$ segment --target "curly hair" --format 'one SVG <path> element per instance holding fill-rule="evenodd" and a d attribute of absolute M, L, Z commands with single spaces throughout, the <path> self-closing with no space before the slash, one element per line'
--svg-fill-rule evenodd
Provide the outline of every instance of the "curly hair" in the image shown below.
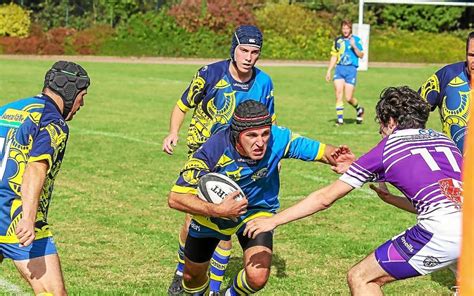
<path fill-rule="evenodd" d="M 376 106 L 376 120 L 385 126 L 387 126 L 392 117 L 397 123 L 399 129 L 424 128 L 429 116 L 430 110 L 431 109 L 429 103 L 422 98 L 418 93 L 407 86 L 402 86 L 400 87 L 389 87 L 383 90 L 380 96 L 380 99 Z"/>

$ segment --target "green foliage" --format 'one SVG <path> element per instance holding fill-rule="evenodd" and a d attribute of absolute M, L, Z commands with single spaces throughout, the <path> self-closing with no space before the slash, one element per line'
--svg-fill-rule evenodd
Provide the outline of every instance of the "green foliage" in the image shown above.
<path fill-rule="evenodd" d="M 23 37 L 28 35 L 31 22 L 30 19 L 30 12 L 13 3 L 6 5 L 0 5 L 0 36 Z"/>
<path fill-rule="evenodd" d="M 179 25 L 189 31 L 195 32 L 203 27 L 210 29 L 215 32 L 226 32 L 231 33 L 236 26 L 243 24 L 255 24 L 255 18 L 252 11 L 263 5 L 263 0 L 209 0 L 205 1 L 197 0 L 187 0 L 173 6 L 170 10 L 170 13 L 176 20 Z"/>
<path fill-rule="evenodd" d="M 315 13 L 304 8 L 298 5 L 278 4 L 268 4 L 262 9 L 256 11 L 256 16 L 258 24 L 264 32 L 264 38 L 263 55 L 267 58 L 294 59 L 325 59 L 329 57 L 329 49 L 331 42 L 332 32 L 330 26 L 319 21 Z"/>
<path fill-rule="evenodd" d="M 358 22 L 358 5 L 359 4 L 355 3 L 348 2 L 337 6 L 335 15 L 332 22 L 334 27 L 340 30 L 340 25 L 343 20 L 347 19 L 354 23 Z M 364 13 L 364 23 L 374 25 L 377 21 L 376 15 L 373 10 L 366 9 Z"/>
<path fill-rule="evenodd" d="M 438 32 L 451 30 L 459 28 L 460 24 L 460 19 L 466 8 L 458 7 L 435 6 L 427 5 L 423 6 L 419 5 L 387 5 L 383 10 L 381 16 L 382 23 L 387 26 L 405 30 L 415 31 L 419 30 L 427 32 Z"/>
<path fill-rule="evenodd" d="M 118 28 L 118 33 L 117 38 L 110 40 L 102 47 L 101 52 L 103 54 L 125 55 L 129 54 L 134 55 L 181 56 L 202 57 L 224 57 L 228 55 L 227 51 L 230 45 L 230 39 L 229 34 L 218 34 L 206 28 L 201 28 L 194 32 L 188 32 L 177 24 L 173 17 L 167 14 L 167 10 L 162 10 L 157 13 L 150 12 L 143 14 L 139 13 L 132 16 L 127 23 L 121 24 Z M 121 49 L 126 52 L 114 52 Z M 131 46 L 133 50 L 126 49 Z"/>
<path fill-rule="evenodd" d="M 445 63 L 465 60 L 465 39 L 467 35 L 460 39 L 452 34 L 444 33 L 412 32 L 397 30 L 373 30 L 371 33 L 369 59 L 371 61 L 401 62 L 420 63 Z"/>

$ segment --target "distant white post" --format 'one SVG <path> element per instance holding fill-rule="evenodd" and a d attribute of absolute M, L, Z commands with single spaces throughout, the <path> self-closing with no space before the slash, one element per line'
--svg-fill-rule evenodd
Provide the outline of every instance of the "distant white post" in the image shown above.
<path fill-rule="evenodd" d="M 359 61 L 359 65 L 358 70 L 361 71 L 367 71 L 368 69 L 369 46 L 370 26 L 369 24 L 363 24 L 363 16 L 364 0 L 360 0 L 359 5 L 359 16 L 357 24 L 353 24 L 353 34 L 361 38 L 364 53 L 364 57 Z"/>

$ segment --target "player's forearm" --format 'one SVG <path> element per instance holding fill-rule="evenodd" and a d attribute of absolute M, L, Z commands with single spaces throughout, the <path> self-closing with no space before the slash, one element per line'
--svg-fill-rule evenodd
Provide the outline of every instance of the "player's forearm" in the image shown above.
<path fill-rule="evenodd" d="M 385 201 L 385 202 L 405 211 L 417 214 L 417 212 L 413 205 L 406 198 L 401 196 L 397 196 L 390 194 L 390 196 L 382 200 Z"/>
<path fill-rule="evenodd" d="M 328 70 L 326 71 L 330 72 L 335 66 L 337 62 L 337 57 L 335 56 L 331 56 L 331 58 L 329 63 Z"/>
<path fill-rule="evenodd" d="M 171 115 L 170 120 L 169 133 L 172 134 L 170 133 L 178 134 L 178 133 L 183 122 L 185 117 L 186 113 L 181 110 L 178 106 L 179 105 L 175 105 Z"/>
<path fill-rule="evenodd" d="M 364 54 L 364 52 L 359 50 L 356 46 L 354 47 L 353 48 L 353 49 L 355 53 L 358 57 L 359 58 L 363 58 Z"/>
<path fill-rule="evenodd" d="M 46 177 L 48 167 L 48 163 L 44 161 L 40 161 L 38 162 L 32 162 L 27 164 L 23 177 L 23 181 L 21 187 L 22 211 L 22 217 L 30 221 L 35 222 L 38 208 L 39 200 L 43 187 Z"/>
<path fill-rule="evenodd" d="M 168 199 L 168 203 L 169 207 L 177 210 L 191 214 L 197 215 L 201 215 L 211 217 L 220 217 L 219 209 L 217 205 L 200 200 L 196 195 L 179 193 L 174 192 L 170 192 Z"/>

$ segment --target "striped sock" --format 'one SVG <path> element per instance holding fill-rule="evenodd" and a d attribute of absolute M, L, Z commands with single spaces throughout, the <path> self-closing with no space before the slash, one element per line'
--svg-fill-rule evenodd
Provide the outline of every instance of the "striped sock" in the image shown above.
<path fill-rule="evenodd" d="M 185 244 L 181 239 L 181 237 L 179 237 L 179 246 L 177 254 L 178 254 L 178 263 L 176 269 L 176 274 L 180 275 L 181 276 L 183 275 L 184 265 L 184 250 Z"/>
<path fill-rule="evenodd" d="M 232 296 L 249 295 L 257 292 L 259 290 L 255 290 L 250 287 L 247 282 L 246 277 L 245 269 L 241 269 L 234 279 L 232 286 L 227 290 L 225 295 L 228 296 L 228 295 Z"/>
<path fill-rule="evenodd" d="M 336 105 L 336 109 L 337 121 L 339 123 L 343 123 L 343 119 L 344 105 Z"/>
<path fill-rule="evenodd" d="M 357 102 L 355 105 L 351 105 L 357 110 L 359 110 L 360 106 Z"/>
<path fill-rule="evenodd" d="M 182 285 L 185 293 L 188 293 L 185 295 L 198 296 L 204 296 L 208 289 L 209 283 L 209 278 L 207 278 L 206 282 L 202 286 L 195 288 L 190 288 L 186 286 L 184 280 L 182 281 Z"/>
<path fill-rule="evenodd" d="M 218 292 L 222 283 L 225 271 L 229 261 L 230 257 L 231 249 L 223 249 L 219 246 L 217 246 L 213 254 L 213 256 L 210 262 L 211 267 L 210 268 L 210 291 Z"/>

